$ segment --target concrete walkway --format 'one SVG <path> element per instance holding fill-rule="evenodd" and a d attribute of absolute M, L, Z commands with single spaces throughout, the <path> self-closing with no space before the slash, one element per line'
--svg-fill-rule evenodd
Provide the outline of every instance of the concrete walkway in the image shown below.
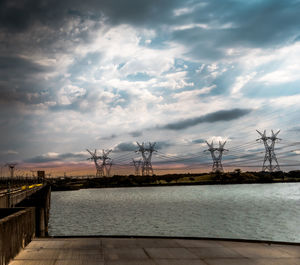
<path fill-rule="evenodd" d="M 43 239 L 35 239 L 23 250 L 19 254 L 9 265 L 118 265 L 214 265 L 246 265 L 250 264 L 269 265 L 300 265 L 300 245 L 270 244 L 215 240 L 209 240 L 169 239 L 145 238 L 45 238 Z"/>

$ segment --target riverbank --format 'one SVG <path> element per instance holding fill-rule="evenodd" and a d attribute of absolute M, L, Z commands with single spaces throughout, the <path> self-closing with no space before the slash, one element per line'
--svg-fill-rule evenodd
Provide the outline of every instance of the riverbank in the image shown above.
<path fill-rule="evenodd" d="M 75 190 L 91 188 L 132 187 L 159 186 L 197 185 L 209 185 L 232 184 L 241 184 L 264 183 L 300 182 L 300 171 L 280 172 L 275 172 L 271 173 L 265 172 L 242 172 L 238 170 L 233 171 L 235 172 L 217 173 L 185 174 L 171 174 L 147 176 L 137 176 L 131 175 L 127 176 L 123 175 L 115 175 L 111 177 L 93 178 L 78 178 L 48 179 L 48 181 L 51 185 L 53 191 Z"/>

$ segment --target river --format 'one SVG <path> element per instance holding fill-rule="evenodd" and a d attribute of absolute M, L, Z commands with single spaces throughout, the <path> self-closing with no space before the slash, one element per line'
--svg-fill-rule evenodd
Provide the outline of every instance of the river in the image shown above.
<path fill-rule="evenodd" d="M 300 183 L 280 183 L 274 184 L 215 185 L 201 186 L 179 186 L 157 187 L 86 189 L 74 191 L 51 192 L 51 205 L 49 227 L 49 234 L 53 236 L 100 235 L 128 235 L 153 236 L 202 237 L 269 240 L 292 242 L 300 242 Z"/>

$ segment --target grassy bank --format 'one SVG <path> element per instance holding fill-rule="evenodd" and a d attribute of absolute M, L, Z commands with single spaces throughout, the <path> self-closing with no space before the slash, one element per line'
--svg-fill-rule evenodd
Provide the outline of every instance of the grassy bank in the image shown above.
<path fill-rule="evenodd" d="M 155 186 L 174 185 L 202 185 L 225 184 L 235 184 L 258 183 L 268 183 L 291 182 L 300 182 L 300 171 L 280 172 L 275 172 L 271 173 L 265 172 L 242 172 L 239 170 L 235 170 L 234 172 L 218 173 L 185 174 L 172 174 L 148 176 L 120 175 L 115 175 L 111 177 L 93 178 L 82 179 L 74 178 L 54 179 L 48 180 L 52 186 L 52 190 L 73 190 L 87 188 L 123 187 Z"/>

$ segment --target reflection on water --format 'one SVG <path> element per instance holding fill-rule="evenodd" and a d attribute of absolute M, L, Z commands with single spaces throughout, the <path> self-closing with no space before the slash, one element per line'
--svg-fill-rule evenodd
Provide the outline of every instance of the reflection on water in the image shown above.
<path fill-rule="evenodd" d="M 281 183 L 274 184 L 224 185 L 198 186 L 155 187 L 125 188 L 90 189 L 75 191 L 53 192 L 51 202 L 50 227 L 50 235 L 134 235 L 161 236 L 180 236 L 257 239 L 296 242 L 300 242 L 300 183 Z"/>

